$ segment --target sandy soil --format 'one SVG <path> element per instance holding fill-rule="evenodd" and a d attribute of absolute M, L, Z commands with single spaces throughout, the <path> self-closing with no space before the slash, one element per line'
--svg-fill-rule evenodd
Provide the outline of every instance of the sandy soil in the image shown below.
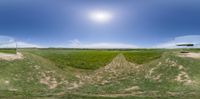
<path fill-rule="evenodd" d="M 190 52 L 192 53 L 182 53 L 178 55 L 181 57 L 187 57 L 191 58 L 200 59 L 200 53 L 194 53 Z"/>
<path fill-rule="evenodd" d="M 40 79 L 40 83 L 47 85 L 49 88 L 49 89 L 53 89 L 57 87 L 58 85 L 58 83 L 55 77 L 51 77 L 50 75 L 46 73 L 42 73 L 42 78 Z"/>
<path fill-rule="evenodd" d="M 23 59 L 23 55 L 22 54 L 18 52 L 17 54 L 10 54 L 4 53 L 0 53 L 0 60 L 6 60 L 10 61 L 18 59 Z"/>

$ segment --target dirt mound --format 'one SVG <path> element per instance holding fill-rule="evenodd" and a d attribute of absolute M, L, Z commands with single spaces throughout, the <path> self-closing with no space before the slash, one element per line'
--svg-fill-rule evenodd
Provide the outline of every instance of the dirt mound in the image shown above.
<path fill-rule="evenodd" d="M 177 60 L 174 60 L 170 58 L 167 58 L 163 60 L 159 60 L 159 62 L 155 63 L 153 67 L 149 70 L 149 73 L 147 73 L 146 78 L 148 78 L 159 82 L 170 81 L 168 82 L 172 81 L 175 81 L 179 83 L 182 83 L 186 85 L 190 85 L 194 83 L 194 82 L 191 78 L 188 73 L 188 70 L 182 65 L 177 62 Z M 177 72 L 172 72 L 172 71 L 176 71 Z"/>
<path fill-rule="evenodd" d="M 187 68 L 180 64 L 179 64 L 178 60 L 175 59 L 169 56 L 166 56 L 158 60 L 152 62 L 148 64 L 137 65 L 126 60 L 126 59 L 123 54 L 118 54 L 112 61 L 112 62 L 107 65 L 106 66 L 94 71 L 94 72 L 84 75 L 78 75 L 77 78 L 78 78 L 84 83 L 78 84 L 79 87 L 74 88 L 76 92 L 77 90 L 84 94 L 87 93 L 91 95 L 113 96 L 126 96 L 131 95 L 136 96 L 151 95 L 155 96 L 159 95 L 159 90 L 164 90 L 168 91 L 168 89 L 165 89 L 165 86 L 170 86 L 174 84 L 180 84 L 180 86 L 189 86 L 195 84 L 195 82 L 188 73 L 188 72 Z M 174 94 L 176 94 L 172 92 L 168 92 L 171 93 L 168 95 Z M 93 89 L 93 91 L 89 90 Z M 157 85 L 160 84 L 159 86 Z"/>
<path fill-rule="evenodd" d="M 91 83 L 99 83 L 103 84 L 108 83 L 114 79 L 119 78 L 119 76 L 127 77 L 126 76 L 127 74 L 134 73 L 134 71 L 136 71 L 138 67 L 134 64 L 127 61 L 123 55 L 124 54 L 120 54 L 114 58 L 111 63 L 110 63 L 104 67 L 99 69 L 94 72 L 94 74 L 80 77 L 88 82 L 89 81 Z"/>

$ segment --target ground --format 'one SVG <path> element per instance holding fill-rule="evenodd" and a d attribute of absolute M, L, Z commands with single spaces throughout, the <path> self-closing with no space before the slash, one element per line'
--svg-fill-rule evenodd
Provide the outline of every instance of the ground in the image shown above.
<path fill-rule="evenodd" d="M 109 98 L 119 99 L 123 98 L 128 99 L 156 99 L 154 98 L 163 99 L 197 99 L 200 95 L 200 70 L 199 55 L 200 49 L 184 49 L 190 51 L 190 53 L 180 53 L 181 50 L 177 49 L 153 49 L 119 50 L 92 50 L 58 49 L 20 49 L 18 54 L 7 54 L 9 53 L 0 54 L 0 57 L 5 57 L 5 55 L 20 55 L 20 58 L 13 59 L 13 57 L 5 58 L 0 59 L 0 97 L 5 99 L 16 98 L 20 99 L 26 97 L 36 99 L 86 99 L 111 99 Z"/>
<path fill-rule="evenodd" d="M 20 53 L 12 54 L 14 53 L 0 53 L 0 59 L 4 60 L 13 61 L 11 60 L 23 59 L 23 55 Z"/>
<path fill-rule="evenodd" d="M 196 53 L 192 52 L 190 53 L 180 53 L 179 56 L 182 57 L 187 57 L 199 59 L 200 57 L 200 53 Z"/>

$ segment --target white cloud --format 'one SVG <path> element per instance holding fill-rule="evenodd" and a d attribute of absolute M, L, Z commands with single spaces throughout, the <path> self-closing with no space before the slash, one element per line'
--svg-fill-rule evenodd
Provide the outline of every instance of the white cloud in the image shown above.
<path fill-rule="evenodd" d="M 14 42 L 3 44 L 0 45 L 0 48 L 16 48 L 16 46 L 19 48 L 26 48 L 35 47 L 39 48 L 42 47 L 38 45 L 25 42 L 20 42 L 22 41 L 16 43 Z"/>
<path fill-rule="evenodd" d="M 76 39 L 69 41 L 69 43 L 65 46 L 60 46 L 60 47 L 75 48 L 139 48 L 136 46 L 131 44 L 117 43 L 108 43 L 104 42 L 96 43 L 87 43 L 89 44 L 82 43 L 77 39 Z"/>
<path fill-rule="evenodd" d="M 16 48 L 16 46 L 19 48 L 34 47 L 41 47 L 41 46 L 34 44 L 29 43 L 21 41 L 16 41 L 14 38 L 6 36 L 0 36 L 0 48 Z"/>
<path fill-rule="evenodd" d="M 169 42 L 162 43 L 155 46 L 152 47 L 154 48 L 176 48 L 176 43 L 173 41 L 167 41 Z"/>
<path fill-rule="evenodd" d="M 25 42 L 17 42 L 17 46 L 20 48 L 35 47 L 39 48 L 42 47 L 38 45 Z"/>
<path fill-rule="evenodd" d="M 194 45 L 195 48 L 199 48 L 200 46 L 200 35 L 187 35 L 183 36 L 175 37 L 173 40 L 159 44 L 155 46 L 152 47 L 159 48 L 184 48 L 182 47 L 175 46 L 178 44 L 194 44 Z"/>
<path fill-rule="evenodd" d="M 10 43 L 14 42 L 14 39 L 10 37 L 6 36 L 1 36 L 0 34 L 0 44 L 2 45 L 3 44 Z"/>
<path fill-rule="evenodd" d="M 75 48 L 81 45 L 81 42 L 77 39 L 73 39 L 75 40 L 70 40 L 68 46 L 69 47 L 75 47 Z"/>

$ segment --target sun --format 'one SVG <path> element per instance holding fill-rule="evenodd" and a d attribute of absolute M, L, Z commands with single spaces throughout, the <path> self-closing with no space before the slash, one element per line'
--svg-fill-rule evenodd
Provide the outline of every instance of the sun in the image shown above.
<path fill-rule="evenodd" d="M 114 17 L 113 16 L 111 12 L 103 11 L 93 11 L 89 13 L 89 18 L 93 21 L 99 23 L 106 23 L 110 21 L 112 21 L 110 20 Z"/>

